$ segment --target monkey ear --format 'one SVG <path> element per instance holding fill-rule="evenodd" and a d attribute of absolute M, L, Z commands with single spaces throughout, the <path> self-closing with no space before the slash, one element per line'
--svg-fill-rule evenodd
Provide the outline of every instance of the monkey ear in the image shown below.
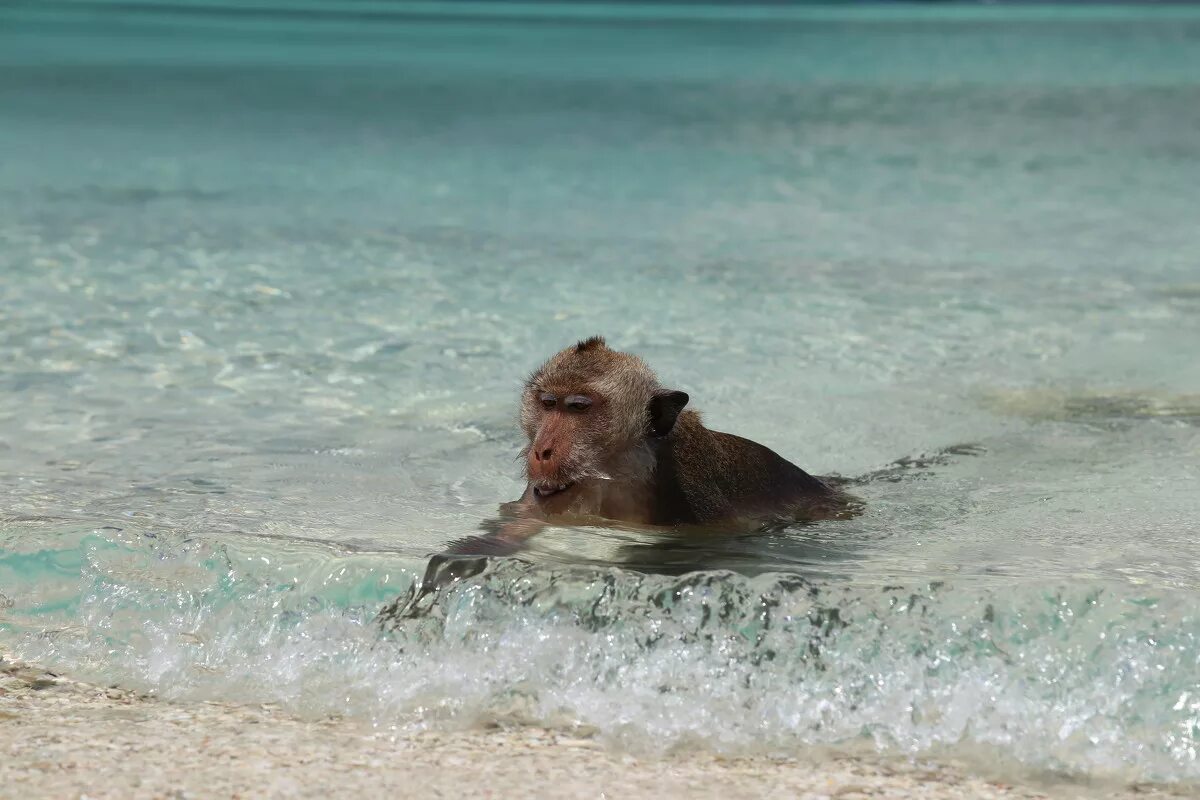
<path fill-rule="evenodd" d="M 665 436 L 671 432 L 680 413 L 689 400 L 689 395 L 681 391 L 666 390 L 658 393 L 651 398 L 648 407 L 651 429 L 654 436 L 659 437 Z"/>

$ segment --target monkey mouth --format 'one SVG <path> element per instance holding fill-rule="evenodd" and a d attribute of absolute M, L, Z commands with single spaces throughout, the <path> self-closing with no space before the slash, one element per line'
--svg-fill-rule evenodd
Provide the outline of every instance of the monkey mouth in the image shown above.
<path fill-rule="evenodd" d="M 536 498 L 543 499 L 558 494 L 567 490 L 575 485 L 574 481 L 560 484 L 540 484 L 534 486 L 533 491 Z"/>

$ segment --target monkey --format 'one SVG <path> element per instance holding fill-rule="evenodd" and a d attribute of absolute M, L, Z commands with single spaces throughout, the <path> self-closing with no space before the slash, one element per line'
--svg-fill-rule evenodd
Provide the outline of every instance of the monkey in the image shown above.
<path fill-rule="evenodd" d="M 503 520 L 488 525 L 490 536 L 461 539 L 446 552 L 455 555 L 508 555 L 547 524 L 622 525 L 656 529 L 746 531 L 775 524 L 851 517 L 860 512 L 860 503 L 834 483 L 809 474 L 765 446 L 745 438 L 707 428 L 685 392 L 666 388 L 641 357 L 609 348 L 603 337 L 592 336 L 553 355 L 524 381 L 519 420 L 527 442 L 519 457 L 525 464 L 526 488 L 519 500 L 502 505 Z"/>
<path fill-rule="evenodd" d="M 501 505 L 501 518 L 483 523 L 488 535 L 460 539 L 430 559 L 424 578 L 380 612 L 379 621 L 389 624 L 428 613 L 442 587 L 486 571 L 489 556 L 512 555 L 547 524 L 629 526 L 684 535 L 697 532 L 740 535 L 776 529 L 791 523 L 853 518 L 865 507 L 846 487 L 921 475 L 955 457 L 986 452 L 979 444 L 964 444 L 901 460 L 857 478 L 812 476 L 762 444 L 707 428 L 685 392 L 665 388 L 641 357 L 610 349 L 603 338 L 595 335 L 557 353 L 531 374 L 523 386 L 519 421 L 527 442 L 518 457 L 525 463 L 526 489 L 518 500 Z M 701 545 L 693 556 L 679 557 L 678 549 L 661 546 L 651 551 L 661 554 L 670 549 L 666 571 L 673 573 L 701 568 L 709 548 Z"/>

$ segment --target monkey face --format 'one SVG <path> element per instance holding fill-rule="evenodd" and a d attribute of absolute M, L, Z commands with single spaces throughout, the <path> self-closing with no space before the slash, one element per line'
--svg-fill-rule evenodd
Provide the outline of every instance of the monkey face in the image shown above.
<path fill-rule="evenodd" d="M 600 338 L 594 337 L 557 353 L 528 379 L 522 403 L 521 422 L 529 443 L 525 451 L 526 469 L 534 500 L 541 502 L 553 497 L 555 508 L 563 504 L 577 485 L 589 481 L 648 482 L 654 466 L 653 440 L 669 433 L 676 417 L 687 400 L 686 393 L 662 391 L 654 374 L 638 357 L 610 350 Z"/>
<path fill-rule="evenodd" d="M 530 441 L 526 454 L 526 470 L 535 498 L 542 499 L 565 492 L 587 478 L 607 478 L 602 457 L 604 450 L 603 433 L 606 428 L 608 402 L 590 387 L 570 387 L 543 382 L 542 386 L 531 387 L 523 416 L 531 418 L 527 431 Z"/>

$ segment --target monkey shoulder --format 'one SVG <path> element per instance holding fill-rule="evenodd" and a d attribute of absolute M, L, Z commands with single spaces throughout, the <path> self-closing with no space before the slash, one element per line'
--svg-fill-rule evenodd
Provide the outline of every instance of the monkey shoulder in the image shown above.
<path fill-rule="evenodd" d="M 806 506 L 823 503 L 832 498 L 835 490 L 765 446 L 737 435 L 707 429 L 694 412 L 685 412 L 661 449 L 658 469 L 660 508 L 659 518 L 667 524 L 705 523 L 744 518 L 784 515 L 791 516 L 806 510 Z"/>

